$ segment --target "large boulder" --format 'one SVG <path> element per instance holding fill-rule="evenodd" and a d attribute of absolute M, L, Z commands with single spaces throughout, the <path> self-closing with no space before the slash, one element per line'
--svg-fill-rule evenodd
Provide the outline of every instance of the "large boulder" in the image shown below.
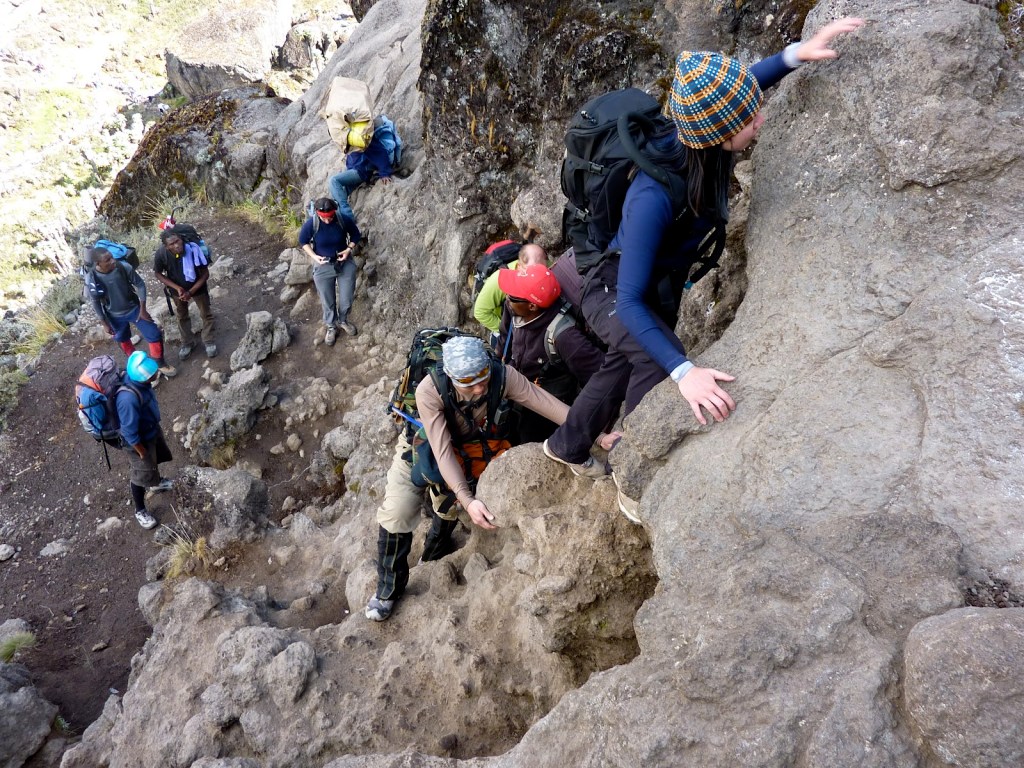
<path fill-rule="evenodd" d="M 221 549 L 230 544 L 251 542 L 259 536 L 267 525 L 268 493 L 266 484 L 261 480 L 238 468 L 223 470 L 189 467 L 184 474 L 186 482 L 200 491 L 200 499 L 205 495 L 212 510 L 214 525 L 209 542 L 212 549 Z"/>
<path fill-rule="evenodd" d="M 191 100 L 227 89 L 261 83 L 269 72 L 278 49 L 285 41 L 291 26 L 292 0 L 245 0 L 241 2 L 218 4 L 199 14 L 174 37 L 174 42 L 165 55 L 168 80 L 178 91 Z"/>
<path fill-rule="evenodd" d="M 101 214 L 124 228 L 140 226 L 142 207 L 137 200 L 150 198 L 157 199 L 174 194 L 189 195 L 197 188 L 202 188 L 208 199 L 227 203 L 238 203 L 252 196 L 266 175 L 267 152 L 277 119 L 285 104 L 264 86 L 251 86 L 204 97 L 173 111 L 147 131 L 131 161 L 118 175 L 100 207 Z"/>
<path fill-rule="evenodd" d="M 262 405 L 269 390 L 269 375 L 259 364 L 233 373 L 221 391 L 212 394 L 202 412 L 196 414 L 189 420 L 184 444 L 200 461 L 208 463 L 216 459 L 218 449 L 226 446 L 229 451 L 234 442 L 248 433 L 256 421 L 256 413 Z"/>
<path fill-rule="evenodd" d="M 291 339 L 286 323 L 280 318 L 276 318 L 268 311 L 262 310 L 246 314 L 246 332 L 230 359 L 231 371 L 237 371 L 251 367 L 264 360 L 271 354 L 285 348 Z"/>
<path fill-rule="evenodd" d="M 50 733 L 53 721 L 58 711 L 57 707 L 45 699 L 32 684 L 28 669 L 22 664 L 0 663 L 0 765 L 15 768 L 24 764 L 27 759 L 39 750 Z"/>
<path fill-rule="evenodd" d="M 924 620 L 914 628 L 908 639 L 904 655 L 906 668 L 905 693 L 907 709 L 930 749 L 943 765 L 989 768 L 1024 764 L 1024 734 L 1020 727 L 1020 714 L 1024 696 L 1024 673 L 1019 662 L 1024 654 L 1024 609 L 990 609 L 964 608 Z"/>

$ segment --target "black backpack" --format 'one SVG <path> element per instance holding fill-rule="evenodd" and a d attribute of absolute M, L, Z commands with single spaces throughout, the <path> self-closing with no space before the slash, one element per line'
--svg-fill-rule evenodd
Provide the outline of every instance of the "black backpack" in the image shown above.
<path fill-rule="evenodd" d="M 474 281 L 471 298 L 475 299 L 487 278 L 499 269 L 507 266 L 518 258 L 521 248 L 525 244 L 521 241 L 505 240 L 490 245 L 478 262 L 474 274 Z"/>
<path fill-rule="evenodd" d="M 448 377 L 442 369 L 442 345 L 452 337 L 473 335 L 454 327 L 422 328 L 414 336 L 407 359 L 407 364 L 390 398 L 387 411 L 406 427 L 406 435 L 411 443 L 422 426 L 415 400 L 415 388 L 427 375 L 432 378 L 444 404 L 446 420 L 452 425 L 458 412 Z M 492 356 L 491 384 L 488 391 L 488 426 L 498 431 L 504 428 L 504 414 L 508 410 L 501 405 L 507 402 L 504 398 L 504 365 Z M 457 443 L 460 439 L 460 431 L 452 429 L 453 442 Z"/>
<path fill-rule="evenodd" d="M 602 260 L 621 223 L 623 203 L 629 186 L 638 170 L 642 170 L 665 186 L 669 193 L 675 217 L 694 215 L 687 201 L 685 180 L 668 166 L 666 158 L 660 157 L 651 143 L 653 139 L 676 133 L 673 121 L 663 114 L 661 105 L 651 96 L 635 87 L 603 94 L 587 102 L 575 115 L 565 136 L 566 153 L 561 167 L 561 187 L 568 200 L 563 215 L 563 238 L 573 245 L 579 274 L 585 274 Z M 702 243 L 694 260 L 702 263 L 699 269 L 688 278 L 688 284 L 695 283 L 716 265 L 726 242 L 724 222 Z"/>

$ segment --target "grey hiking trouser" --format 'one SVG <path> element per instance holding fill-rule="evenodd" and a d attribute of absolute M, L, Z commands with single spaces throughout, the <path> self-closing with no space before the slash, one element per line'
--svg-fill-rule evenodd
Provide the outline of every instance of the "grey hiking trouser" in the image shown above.
<path fill-rule="evenodd" d="M 313 280 L 321 302 L 323 323 L 327 328 L 347 321 L 354 295 L 357 268 L 354 260 L 350 257 L 343 261 L 314 266 Z"/>

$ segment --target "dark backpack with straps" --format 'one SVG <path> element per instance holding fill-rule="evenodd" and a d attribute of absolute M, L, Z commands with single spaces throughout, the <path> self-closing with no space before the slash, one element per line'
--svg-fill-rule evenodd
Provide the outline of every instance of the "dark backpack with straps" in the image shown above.
<path fill-rule="evenodd" d="M 565 135 L 566 152 L 561 169 L 561 187 L 568 200 L 563 213 L 563 238 L 573 245 L 578 271 L 583 275 L 603 260 L 621 222 L 623 204 L 629 187 L 638 170 L 642 170 L 668 189 L 675 218 L 695 215 L 688 205 L 685 181 L 656 149 L 654 140 L 677 133 L 673 121 L 662 113 L 662 107 L 652 96 L 634 87 L 603 94 L 587 102 L 574 116 Z M 705 240 L 695 254 L 694 263 L 700 262 L 699 270 L 688 275 L 688 284 L 694 283 L 716 266 L 725 242 L 725 223 L 716 226 L 712 237 Z"/>
<path fill-rule="evenodd" d="M 476 298 L 488 277 L 501 268 L 506 267 L 518 258 L 521 248 L 525 244 L 521 241 L 505 240 L 493 244 L 487 248 L 484 254 L 478 262 L 474 274 L 474 282 L 472 292 L 472 300 Z"/>
<path fill-rule="evenodd" d="M 110 469 L 109 459 L 106 455 L 106 446 L 120 449 L 124 446 L 119 430 L 120 425 L 116 404 L 117 394 L 123 390 L 131 391 L 141 404 L 142 396 L 137 389 L 129 384 L 111 356 L 101 355 L 90 360 L 75 385 L 75 395 L 77 414 L 84 431 L 103 446 L 108 469 Z"/>

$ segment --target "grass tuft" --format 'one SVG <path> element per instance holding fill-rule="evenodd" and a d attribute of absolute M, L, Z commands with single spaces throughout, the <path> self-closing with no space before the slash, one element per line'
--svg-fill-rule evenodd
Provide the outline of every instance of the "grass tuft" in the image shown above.
<path fill-rule="evenodd" d="M 190 526 L 179 518 L 179 529 L 166 527 L 170 534 L 172 551 L 166 577 L 171 579 L 203 572 L 211 566 L 215 558 L 213 550 L 209 546 L 205 536 L 196 536 Z"/>
<path fill-rule="evenodd" d="M 297 241 L 299 231 L 304 220 L 288 206 L 286 201 L 282 201 L 275 205 L 264 204 L 248 199 L 231 207 L 232 211 L 249 222 L 259 225 L 269 233 L 279 236 L 286 241 L 293 242 Z"/>
<path fill-rule="evenodd" d="M 14 350 L 17 354 L 27 354 L 32 357 L 38 356 L 46 345 L 62 335 L 67 328 L 62 316 L 58 315 L 44 305 L 40 304 L 29 308 L 20 317 L 21 323 L 27 327 L 29 331 L 28 335 L 18 343 Z"/>
<path fill-rule="evenodd" d="M 35 634 L 28 632 L 20 632 L 11 635 L 0 641 L 0 662 L 7 663 L 11 662 L 19 652 L 34 646 L 36 641 Z"/>

